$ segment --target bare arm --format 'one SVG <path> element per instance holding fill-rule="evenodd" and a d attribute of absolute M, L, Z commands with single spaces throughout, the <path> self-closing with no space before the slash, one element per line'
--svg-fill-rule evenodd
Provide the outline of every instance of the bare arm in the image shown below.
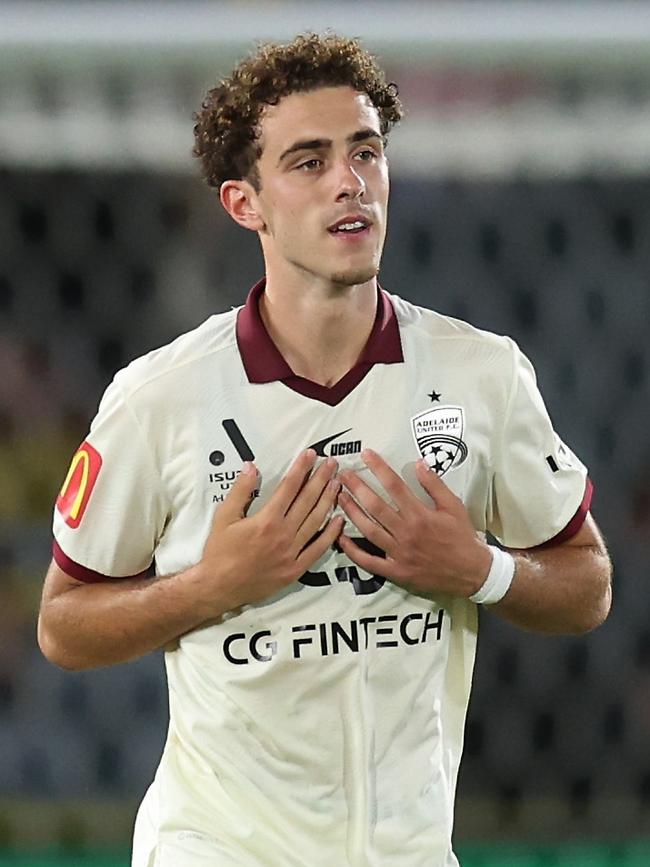
<path fill-rule="evenodd" d="M 260 601 L 295 581 L 332 545 L 341 529 L 341 518 L 327 520 L 340 484 L 333 479 L 337 462 L 330 458 L 313 471 L 316 455 L 311 449 L 298 457 L 265 506 L 252 518 L 245 515 L 258 482 L 255 468 L 242 472 L 217 513 L 199 564 L 173 576 L 151 580 L 127 579 L 88 584 L 77 581 L 52 563 L 45 580 L 38 625 L 38 642 L 45 656 L 57 665 L 76 670 L 125 662 L 161 647 L 193 629 L 243 605 Z M 314 538 L 326 521 L 323 531 Z"/>
<path fill-rule="evenodd" d="M 604 543 L 593 518 L 589 513 L 580 531 L 571 539 L 560 545 L 543 550 L 526 552 L 512 551 L 516 562 L 515 579 L 501 602 L 489 607 L 492 611 L 517 626 L 534 631 L 550 633 L 579 633 L 588 631 L 600 625 L 607 617 L 611 604 L 611 564 Z"/>
<path fill-rule="evenodd" d="M 207 619 L 207 609 L 202 609 L 200 596 L 192 589 L 199 579 L 198 567 L 170 577 L 150 579 L 117 579 L 95 584 L 83 583 L 69 576 L 53 560 L 45 578 L 38 623 L 38 641 L 43 654 L 52 662 L 66 669 L 77 670 L 125 662 L 162 647 Z"/>
<path fill-rule="evenodd" d="M 350 493 L 342 492 L 339 501 L 347 515 L 365 537 L 387 553 L 385 559 L 368 554 L 343 534 L 339 541 L 345 553 L 362 568 L 385 577 L 424 597 L 445 593 L 469 598 L 481 587 L 490 569 L 491 555 L 488 547 L 477 535 L 462 501 L 451 492 L 440 478 L 422 462 L 418 462 L 417 473 L 419 482 L 432 499 L 430 506 L 414 496 L 400 477 L 375 453 L 365 450 L 364 459 L 390 496 L 396 508 L 377 495 L 352 472 L 343 473 L 341 479 Z M 600 625 L 608 614 L 611 602 L 611 565 L 603 542 L 592 517 L 588 516 L 581 530 L 570 541 L 546 550 L 515 552 L 516 568 L 512 585 L 500 603 L 489 607 L 502 617 L 523 628 L 548 633 L 583 633 Z"/>

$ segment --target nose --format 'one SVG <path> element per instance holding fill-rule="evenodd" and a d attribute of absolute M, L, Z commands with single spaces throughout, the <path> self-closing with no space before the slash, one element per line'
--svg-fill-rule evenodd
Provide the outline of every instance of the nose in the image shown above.
<path fill-rule="evenodd" d="M 337 201 L 343 201 L 347 199 L 354 199 L 361 198 L 364 194 L 366 190 L 366 185 L 363 178 L 355 169 L 353 165 L 348 159 L 341 160 L 338 181 Z"/>

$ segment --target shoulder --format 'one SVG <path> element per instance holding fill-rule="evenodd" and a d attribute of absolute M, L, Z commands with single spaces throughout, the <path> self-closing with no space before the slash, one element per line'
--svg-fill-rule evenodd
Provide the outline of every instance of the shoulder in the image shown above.
<path fill-rule="evenodd" d="M 478 328 L 464 321 L 409 302 L 395 295 L 389 295 L 399 324 L 401 334 L 407 339 L 412 339 L 415 344 L 428 348 L 435 347 L 441 351 L 461 354 L 469 359 L 473 357 L 485 361 L 498 361 L 510 368 L 514 365 L 516 356 L 521 354 L 517 344 L 509 337 Z"/>
<path fill-rule="evenodd" d="M 155 387 L 167 388 L 171 383 L 190 379 L 202 367 L 213 362 L 216 356 L 236 347 L 235 324 L 238 308 L 229 311 L 211 316 L 196 328 L 179 336 L 168 344 L 153 350 L 137 358 L 116 374 L 114 382 L 119 388 L 127 399 L 144 390 Z"/>

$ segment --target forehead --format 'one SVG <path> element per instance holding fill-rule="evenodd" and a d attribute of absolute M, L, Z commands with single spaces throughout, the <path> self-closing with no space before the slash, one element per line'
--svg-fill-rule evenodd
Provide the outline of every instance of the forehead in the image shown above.
<path fill-rule="evenodd" d="M 289 94 L 281 99 L 277 105 L 268 106 L 261 117 L 260 126 L 260 140 L 265 153 L 281 152 L 298 139 L 343 139 L 360 128 L 370 128 L 380 132 L 380 123 L 378 113 L 367 94 L 358 92 L 349 87 L 324 87 L 312 91 Z"/>

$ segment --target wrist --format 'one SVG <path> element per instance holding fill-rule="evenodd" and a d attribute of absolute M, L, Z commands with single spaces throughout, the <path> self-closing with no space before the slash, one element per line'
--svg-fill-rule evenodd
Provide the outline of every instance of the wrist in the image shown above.
<path fill-rule="evenodd" d="M 493 558 L 491 547 L 484 539 L 477 536 L 473 547 L 471 568 L 466 569 L 466 574 L 468 586 L 463 595 L 469 598 L 479 591 L 485 582 L 492 566 Z"/>
<path fill-rule="evenodd" d="M 515 559 L 510 553 L 495 546 L 488 545 L 487 548 L 491 556 L 491 562 L 489 570 L 483 582 L 476 592 L 469 596 L 470 601 L 480 604 L 492 605 L 502 600 L 510 588 L 514 578 L 515 568 Z"/>
<path fill-rule="evenodd" d="M 201 562 L 173 576 L 177 586 L 177 591 L 180 595 L 180 602 L 194 621 L 194 625 L 198 625 L 216 617 L 222 612 L 218 612 L 214 592 L 210 592 L 214 585 Z"/>
<path fill-rule="evenodd" d="M 201 561 L 194 566 L 189 568 L 178 576 L 183 580 L 188 603 L 191 606 L 198 624 L 221 617 L 226 613 L 234 610 L 244 604 L 236 598 L 235 587 L 228 579 L 228 571 L 219 569 L 217 575 L 213 564 L 208 565 Z"/>

